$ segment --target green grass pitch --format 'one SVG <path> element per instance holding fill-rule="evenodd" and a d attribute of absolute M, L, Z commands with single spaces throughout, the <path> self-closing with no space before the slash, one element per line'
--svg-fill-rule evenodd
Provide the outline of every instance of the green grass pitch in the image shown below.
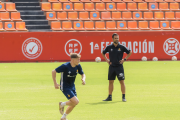
<path fill-rule="evenodd" d="M 113 101 L 109 102 L 103 102 L 102 100 L 106 98 L 108 94 L 108 79 L 107 81 L 108 66 L 106 62 L 94 63 L 96 62 L 81 62 L 81 65 L 86 75 L 86 86 L 81 85 L 80 75 L 78 75 L 75 82 L 77 91 L 77 95 L 80 102 L 75 108 L 68 116 L 68 120 L 180 120 L 180 61 L 164 61 L 128 62 L 130 61 L 124 63 L 125 72 L 126 96 L 127 102 L 122 102 L 121 96 L 120 85 L 117 79 L 115 80 L 113 95 Z M 53 85 L 53 79 L 52 81 L 51 71 L 63 63 L 55 62 L 53 63 L 0 63 L 0 120 L 60 120 L 61 115 L 58 110 L 58 101 L 67 101 L 67 100 L 60 90 L 56 90 Z M 60 78 L 60 74 L 57 74 L 58 83 Z"/>

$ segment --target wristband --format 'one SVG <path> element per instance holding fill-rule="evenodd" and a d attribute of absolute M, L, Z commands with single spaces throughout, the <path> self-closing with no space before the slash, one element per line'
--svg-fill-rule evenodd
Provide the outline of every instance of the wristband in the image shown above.
<path fill-rule="evenodd" d="M 126 58 L 124 58 L 124 61 L 126 61 Z"/>

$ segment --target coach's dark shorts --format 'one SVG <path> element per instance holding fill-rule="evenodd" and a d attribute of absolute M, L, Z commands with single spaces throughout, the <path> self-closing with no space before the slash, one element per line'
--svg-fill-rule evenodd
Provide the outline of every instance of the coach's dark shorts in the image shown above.
<path fill-rule="evenodd" d="M 62 91 L 64 95 L 65 95 L 68 100 L 74 97 L 75 96 L 77 96 L 76 90 L 71 89 L 67 89 Z"/>
<path fill-rule="evenodd" d="M 115 66 L 109 66 L 108 80 L 115 80 L 115 79 L 117 75 L 118 80 L 125 80 L 124 71 L 123 66 L 119 66 L 113 67 Z"/>

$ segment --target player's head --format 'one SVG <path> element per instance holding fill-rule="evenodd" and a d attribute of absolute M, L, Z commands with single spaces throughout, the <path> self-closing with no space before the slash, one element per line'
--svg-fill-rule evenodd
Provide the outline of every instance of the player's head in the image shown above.
<path fill-rule="evenodd" d="M 117 33 L 113 33 L 112 37 L 113 43 L 118 44 L 119 40 L 119 35 Z"/>
<path fill-rule="evenodd" d="M 70 53 L 71 62 L 75 65 L 78 65 L 80 61 L 81 55 L 80 55 L 76 53 Z"/>

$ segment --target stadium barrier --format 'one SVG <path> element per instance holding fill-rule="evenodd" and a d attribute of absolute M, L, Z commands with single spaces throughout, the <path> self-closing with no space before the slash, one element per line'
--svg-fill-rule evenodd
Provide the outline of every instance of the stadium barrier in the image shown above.
<path fill-rule="evenodd" d="M 112 42 L 112 37 L 111 37 L 114 32 L 17 32 L 19 33 L 11 32 L 3 33 L 0 33 L 0 62 L 34 62 L 39 61 L 37 62 L 48 61 L 68 61 L 70 52 L 80 53 L 82 56 L 81 61 L 94 61 L 96 57 L 100 57 L 102 58 L 101 52 L 106 46 Z M 179 51 L 180 47 L 180 36 L 178 31 L 165 31 L 141 32 L 137 32 L 131 31 L 133 32 L 118 32 L 120 39 L 120 43 L 131 49 L 133 53 L 129 60 L 140 60 L 145 55 L 150 61 L 154 57 L 158 57 L 159 60 L 171 60 L 172 56 L 176 56 L 180 60 L 180 55 Z"/>

